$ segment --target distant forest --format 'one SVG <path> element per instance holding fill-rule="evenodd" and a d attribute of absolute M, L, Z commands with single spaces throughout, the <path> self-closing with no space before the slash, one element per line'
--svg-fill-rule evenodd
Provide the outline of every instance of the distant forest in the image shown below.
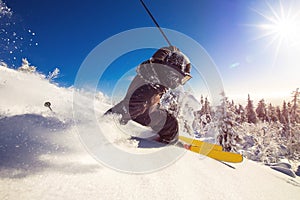
<path fill-rule="evenodd" d="M 256 103 L 252 101 L 250 95 L 248 95 L 248 100 L 246 105 L 236 104 L 233 100 L 229 100 L 223 92 L 221 95 L 221 101 L 218 106 L 212 107 L 208 99 L 201 97 L 200 102 L 202 106 L 201 110 L 193 111 L 194 119 L 191 125 L 184 120 L 184 130 L 191 135 L 197 135 L 204 138 L 214 132 L 215 140 L 221 145 L 225 151 L 229 151 L 242 153 L 246 157 L 253 160 L 268 163 L 274 163 L 278 162 L 282 159 L 287 159 L 293 161 L 300 161 L 300 92 L 298 87 L 291 95 L 290 99 L 283 101 L 282 106 L 275 106 L 262 99 Z M 168 102 L 168 109 L 180 119 L 180 109 L 185 109 L 184 105 L 180 105 L 179 100 L 175 100 Z"/>
<path fill-rule="evenodd" d="M 283 101 L 282 106 L 274 106 L 262 99 L 255 105 L 248 94 L 248 99 L 247 104 L 244 108 L 241 104 L 236 105 L 233 100 L 229 100 L 222 92 L 222 97 L 221 104 L 212 110 L 207 99 L 200 98 L 200 102 L 202 106 L 201 110 L 197 111 L 195 119 L 199 120 L 199 133 L 204 134 L 211 128 L 217 128 L 218 132 L 217 138 L 217 142 L 222 145 L 226 151 L 238 151 L 243 153 L 247 157 L 253 160 L 260 161 L 267 163 L 277 162 L 283 158 L 295 160 L 300 160 L 300 92 L 298 87 L 296 90 L 291 93 L 291 97 L 289 100 Z"/>

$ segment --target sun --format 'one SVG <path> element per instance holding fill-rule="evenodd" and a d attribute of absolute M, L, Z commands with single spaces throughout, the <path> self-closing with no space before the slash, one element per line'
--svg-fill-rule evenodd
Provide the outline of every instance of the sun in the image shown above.
<path fill-rule="evenodd" d="M 270 31 L 275 32 L 273 33 L 278 34 L 278 38 L 279 37 L 282 39 L 287 39 L 291 38 L 291 39 L 295 38 L 297 30 L 297 22 L 294 21 L 290 19 L 281 18 L 283 19 L 279 19 L 274 25 L 270 27 Z"/>
<path fill-rule="evenodd" d="M 283 45 L 289 47 L 298 46 L 300 43 L 300 9 L 297 10 L 291 5 L 285 7 L 281 1 L 279 1 L 279 5 L 275 6 L 270 5 L 270 3 L 266 2 L 268 9 L 263 12 L 257 10 L 253 10 L 258 14 L 263 17 L 263 23 L 258 24 L 254 25 L 259 28 L 262 33 L 257 39 L 269 38 L 269 42 L 267 48 L 275 44 L 277 53 Z"/>

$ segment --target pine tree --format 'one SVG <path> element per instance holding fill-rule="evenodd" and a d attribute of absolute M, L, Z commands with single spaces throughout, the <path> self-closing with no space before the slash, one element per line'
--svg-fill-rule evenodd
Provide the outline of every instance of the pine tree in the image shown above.
<path fill-rule="evenodd" d="M 250 96 L 248 93 L 248 102 L 246 108 L 246 114 L 248 123 L 251 123 L 256 124 L 258 120 L 256 114 L 254 110 L 253 102 L 250 98 Z"/>
<path fill-rule="evenodd" d="M 282 113 L 279 106 L 277 106 L 276 109 L 276 114 L 278 119 L 281 124 L 283 124 L 284 120 Z"/>
<path fill-rule="evenodd" d="M 208 115 L 211 115 L 211 111 L 210 102 L 209 102 L 207 97 L 205 98 L 204 107 L 204 113 Z"/>
<path fill-rule="evenodd" d="M 283 133 L 286 139 L 290 138 L 291 134 L 291 129 L 290 114 L 289 107 L 290 103 L 286 103 L 286 101 L 283 102 L 282 113 L 282 119 L 283 129 Z"/>
<path fill-rule="evenodd" d="M 281 123 L 285 125 L 286 124 L 289 122 L 289 113 L 286 102 L 284 100 L 282 108 L 282 122 Z"/>
<path fill-rule="evenodd" d="M 267 112 L 266 105 L 264 101 L 264 99 L 261 99 L 259 102 L 257 107 L 256 110 L 257 117 L 263 122 L 267 120 Z"/>
<path fill-rule="evenodd" d="M 272 107 L 274 106 L 270 103 L 268 107 L 267 114 L 268 122 L 277 122 L 278 120 L 278 119 L 275 107 Z"/>
<path fill-rule="evenodd" d="M 201 94 L 201 98 L 200 102 L 202 106 L 201 110 L 199 111 L 197 111 L 198 121 L 199 119 L 200 125 L 201 123 L 203 127 L 204 126 L 209 123 L 211 122 L 212 116 L 210 103 L 207 97 L 203 101 L 203 97 Z"/>
<path fill-rule="evenodd" d="M 203 97 L 203 95 L 201 95 L 200 102 L 200 103 L 203 107 L 204 102 Z"/>
<path fill-rule="evenodd" d="M 236 147 L 237 143 L 240 139 L 234 127 L 236 123 L 235 121 L 236 117 L 235 113 L 233 112 L 235 111 L 234 104 L 229 102 L 227 97 L 226 97 L 224 91 L 223 93 L 222 91 L 221 96 L 222 94 L 221 105 L 217 107 L 216 115 L 215 115 L 218 126 L 219 134 L 217 137 L 218 143 L 224 147 L 222 148 L 226 151 L 237 151 Z"/>
<path fill-rule="evenodd" d="M 245 110 L 241 104 L 237 105 L 235 107 L 235 113 L 236 117 L 235 121 L 240 124 L 241 124 L 247 121 L 246 118 Z"/>
<path fill-rule="evenodd" d="M 296 90 L 292 92 L 292 97 L 293 97 L 292 101 L 291 110 L 291 122 L 294 123 L 298 123 L 300 122 L 299 115 L 299 109 L 298 107 L 300 92 L 298 87 Z"/>

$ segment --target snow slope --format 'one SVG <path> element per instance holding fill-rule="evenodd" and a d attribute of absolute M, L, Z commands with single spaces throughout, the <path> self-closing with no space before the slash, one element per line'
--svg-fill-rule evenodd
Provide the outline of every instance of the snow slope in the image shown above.
<path fill-rule="evenodd" d="M 84 129 L 91 133 L 99 131 L 91 126 L 91 118 L 96 115 L 101 116 L 109 106 L 101 94 L 95 95 L 72 88 L 62 88 L 50 83 L 40 75 L 22 73 L 0 66 L 0 199 L 154 199 L 246 199 L 299 199 L 300 193 L 300 177 L 293 178 L 261 164 L 246 160 L 242 163 L 232 165 L 234 169 L 212 159 L 201 157 L 190 152 L 186 152 L 172 163 L 162 169 L 143 174 L 127 173 L 115 170 L 105 164 L 96 161 L 95 156 L 89 153 L 78 134 L 78 130 Z M 145 135 L 151 131 L 137 126 L 132 123 L 126 126 L 117 126 L 112 121 L 115 117 L 106 118 L 98 117 L 98 122 L 102 131 L 107 132 L 106 138 L 109 144 L 129 153 L 146 154 L 154 152 L 160 152 L 162 148 L 153 148 L 139 149 L 134 141 L 128 143 L 128 135 L 123 133 L 129 130 L 137 134 L 142 131 Z M 79 121 L 73 118 L 74 104 L 81 117 Z M 47 101 L 51 102 L 53 112 L 43 105 Z M 85 104 L 92 98 L 94 105 Z M 75 92 L 77 97 L 76 102 L 72 101 Z M 161 159 L 158 155 L 157 160 L 153 159 L 153 163 Z"/>

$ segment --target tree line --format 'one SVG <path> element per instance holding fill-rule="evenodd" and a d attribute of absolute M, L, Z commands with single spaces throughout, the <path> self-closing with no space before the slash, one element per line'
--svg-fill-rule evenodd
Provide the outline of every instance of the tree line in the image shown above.
<path fill-rule="evenodd" d="M 212 130 L 216 132 L 216 141 L 223 146 L 224 151 L 237 151 L 241 152 L 247 157 L 251 159 L 268 163 L 278 161 L 283 158 L 298 160 L 300 159 L 300 92 L 298 87 L 296 90 L 292 92 L 290 101 L 283 101 L 282 106 L 275 106 L 271 103 L 266 103 L 264 99 L 262 99 L 255 105 L 248 94 L 247 104 L 244 106 L 240 104 L 235 104 L 233 100 L 229 100 L 225 93 L 221 93 L 222 98 L 220 103 L 217 107 L 212 108 L 208 99 L 201 97 L 200 102 L 202 109 L 195 112 L 195 120 L 198 125 L 196 129 L 200 134 L 204 135 Z"/>

